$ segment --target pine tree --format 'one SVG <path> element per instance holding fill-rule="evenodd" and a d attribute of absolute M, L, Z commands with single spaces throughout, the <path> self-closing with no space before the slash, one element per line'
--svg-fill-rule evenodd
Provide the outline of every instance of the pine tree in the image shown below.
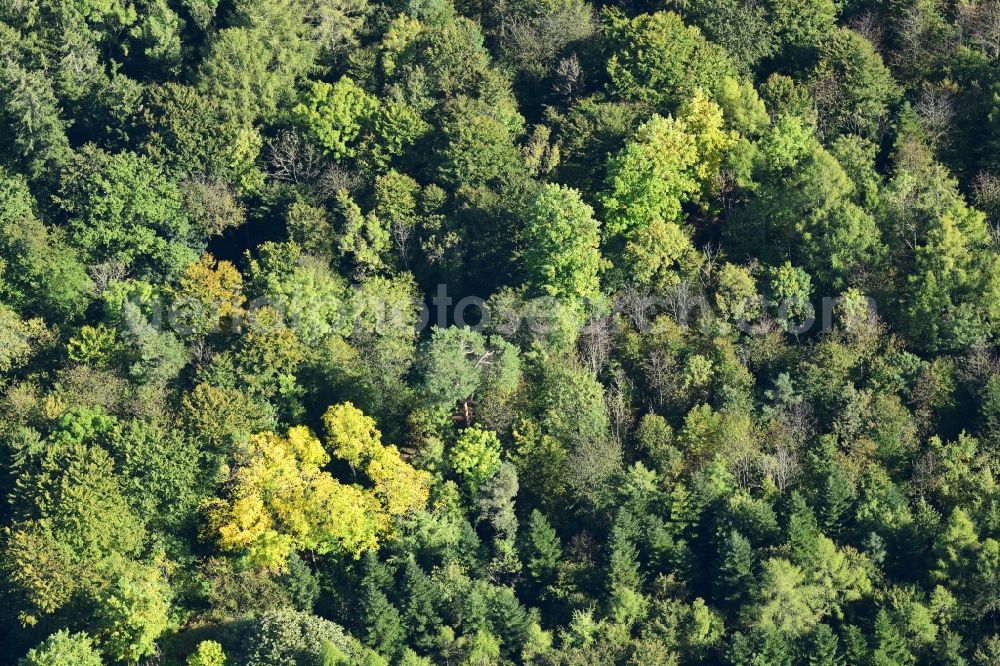
<path fill-rule="evenodd" d="M 748 539 L 734 529 L 727 534 L 720 547 L 719 576 L 716 583 L 721 597 L 730 603 L 737 604 L 746 592 L 752 580 L 753 554 L 752 547 Z"/>
<path fill-rule="evenodd" d="M 878 612 L 875 624 L 876 649 L 873 655 L 873 666 L 910 666 L 915 663 L 914 657 L 909 650 L 905 638 L 884 609 Z"/>
<path fill-rule="evenodd" d="M 848 479 L 838 467 L 834 467 L 825 477 L 820 491 L 819 506 L 819 518 L 825 530 L 835 532 L 841 527 L 846 513 L 853 500 L 853 489 Z"/>
<path fill-rule="evenodd" d="M 844 625 L 842 628 L 842 634 L 844 646 L 844 654 L 846 663 L 850 665 L 867 663 L 869 659 L 869 646 L 865 637 L 860 628 L 854 625 Z"/>
<path fill-rule="evenodd" d="M 397 588 L 397 570 L 391 563 L 380 561 L 378 555 L 372 552 L 363 554 L 360 567 L 361 577 L 357 590 L 360 604 L 355 634 L 368 646 L 387 656 L 395 656 L 403 648 L 406 635 L 406 629 L 400 612 L 386 594 Z"/>
<path fill-rule="evenodd" d="M 623 587 L 632 589 L 637 591 L 641 589 L 643 580 L 638 557 L 638 552 L 633 539 L 634 519 L 629 513 L 622 511 L 617 519 L 610 535 L 610 553 L 608 573 L 609 584 L 612 590 Z"/>
<path fill-rule="evenodd" d="M 813 631 L 808 644 L 808 666 L 843 666 L 844 662 L 839 652 L 839 641 L 837 636 L 827 624 L 819 624 Z"/>
<path fill-rule="evenodd" d="M 611 614 L 619 624 L 629 625 L 642 619 L 647 612 L 648 602 L 642 592 L 643 578 L 634 537 L 636 527 L 634 518 L 626 511 L 621 511 L 610 534 L 610 553 L 608 569 L 608 582 L 609 602 Z"/>
<path fill-rule="evenodd" d="M 364 630 L 362 635 L 365 643 L 381 654 L 389 656 L 395 656 L 402 650 L 406 637 L 406 633 L 399 612 L 390 602 L 384 593 L 376 586 L 372 584 L 365 584 L 362 599 L 362 616 L 364 620 Z"/>
<path fill-rule="evenodd" d="M 403 586 L 405 601 L 403 605 L 403 620 L 410 636 L 417 645 L 425 648 L 432 646 L 442 622 L 435 608 L 435 589 L 430 578 L 411 555 L 403 569 Z"/>
<path fill-rule="evenodd" d="M 780 633 L 776 631 L 766 631 L 763 636 L 759 651 L 753 662 L 754 666 L 792 666 L 793 662 L 793 656 L 792 651 L 785 637 Z"/>
<path fill-rule="evenodd" d="M 562 548 L 560 540 L 555 530 L 540 511 L 533 509 L 529 517 L 527 528 L 523 542 L 523 557 L 530 577 L 538 592 L 554 579 L 556 569 L 562 557 Z"/>
<path fill-rule="evenodd" d="M 937 565 L 933 574 L 936 579 L 949 582 L 953 585 L 960 584 L 971 575 L 980 545 L 975 525 L 964 510 L 956 507 L 949 517 L 944 529 L 937 538 L 934 548 L 937 558 Z"/>
<path fill-rule="evenodd" d="M 817 543 L 820 533 L 815 516 L 800 494 L 793 492 L 791 499 L 791 509 L 788 522 L 788 543 L 790 559 L 794 564 L 806 568 L 810 568 L 810 564 L 816 552 Z"/>
<path fill-rule="evenodd" d="M 690 491 L 682 483 L 677 483 L 671 491 L 669 496 L 670 506 L 670 521 L 676 534 L 680 533 L 693 525 L 697 522 L 698 512 Z"/>

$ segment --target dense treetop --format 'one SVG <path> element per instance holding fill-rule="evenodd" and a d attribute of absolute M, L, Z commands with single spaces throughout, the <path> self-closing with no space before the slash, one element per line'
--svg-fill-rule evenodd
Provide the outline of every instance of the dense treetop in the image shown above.
<path fill-rule="evenodd" d="M 331 666 L 513 665 L 546 666 L 1000 666 L 1000 77 L 999 0 L 706 0 L 666 3 L 571 0 L 0 0 L 0 665 Z"/>

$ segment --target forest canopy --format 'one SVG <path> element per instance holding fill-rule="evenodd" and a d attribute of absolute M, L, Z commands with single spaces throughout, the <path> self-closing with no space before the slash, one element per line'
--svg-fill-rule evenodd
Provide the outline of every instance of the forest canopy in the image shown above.
<path fill-rule="evenodd" d="M 0 663 L 21 666 L 689 666 L 1000 666 L 1000 118 L 1000 0 L 707 0 L 655 3 L 558 0 L 0 0 Z"/>

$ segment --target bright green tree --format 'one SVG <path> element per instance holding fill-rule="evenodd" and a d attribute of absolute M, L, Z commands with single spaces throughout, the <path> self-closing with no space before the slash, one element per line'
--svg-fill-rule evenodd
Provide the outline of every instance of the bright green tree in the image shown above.
<path fill-rule="evenodd" d="M 761 298 L 757 290 L 756 282 L 747 268 L 727 262 L 721 266 L 716 277 L 717 285 L 715 295 L 715 304 L 721 316 L 725 319 L 736 324 L 750 324 L 761 315 Z"/>
<path fill-rule="evenodd" d="M 248 276 L 249 295 L 256 298 L 263 297 L 264 302 L 279 311 L 288 327 L 306 344 L 315 344 L 333 334 L 346 335 L 352 327 L 349 291 L 343 280 L 332 272 L 324 262 L 319 259 L 302 255 L 299 247 L 293 243 L 265 243 L 257 248 L 257 257 L 250 258 Z"/>
<path fill-rule="evenodd" d="M 288 108 L 295 97 L 295 85 L 312 69 L 318 50 L 318 44 L 313 37 L 307 16 L 310 6 L 301 0 L 243 0 L 237 4 L 229 26 L 214 33 L 205 56 L 198 67 L 197 85 L 206 95 L 217 98 L 226 113 L 250 121 L 261 118 L 273 121 L 280 107 Z"/>
<path fill-rule="evenodd" d="M 133 570 L 124 572 L 112 581 L 99 602 L 97 616 L 103 649 L 115 660 L 129 664 L 136 664 L 143 658 L 154 654 L 157 649 L 156 641 L 170 626 L 170 590 L 159 565 L 140 565 Z"/>
<path fill-rule="evenodd" d="M 776 0 L 770 3 L 771 19 L 781 44 L 784 48 L 800 49 L 815 46 L 833 30 L 837 14 L 837 4 L 832 0 Z"/>
<path fill-rule="evenodd" d="M 377 273 L 385 269 L 388 262 L 387 253 L 391 247 L 390 230 L 377 217 L 373 210 L 364 215 L 360 208 L 345 191 L 339 191 L 337 197 L 337 205 L 342 222 L 336 246 L 342 256 L 349 257 L 354 269 L 353 274 L 362 278 L 368 274 Z"/>
<path fill-rule="evenodd" d="M 37 646 L 33 648 L 17 662 L 17 666 L 102 666 L 103 662 L 99 652 L 94 646 L 92 639 L 86 633 L 78 633 L 72 634 L 64 629 L 52 634 Z"/>
<path fill-rule="evenodd" d="M 776 262 L 786 259 L 801 265 L 822 284 L 842 290 L 861 269 L 877 270 L 885 254 L 874 216 L 864 208 L 867 203 L 842 165 L 812 136 L 811 131 L 798 116 L 781 116 L 758 143 L 759 151 L 754 172 L 757 194 L 737 216 L 728 232 L 734 240 L 748 247 L 753 254 Z"/>
<path fill-rule="evenodd" d="M 197 234 L 183 206 L 183 201 L 177 185 L 163 174 L 159 167 L 147 158 L 128 152 L 108 153 L 89 144 L 73 156 L 63 173 L 57 202 L 68 218 L 70 237 L 88 263 L 116 262 L 126 269 L 138 269 L 157 275 L 176 275 L 198 257 L 203 241 Z"/>
<path fill-rule="evenodd" d="M 621 252 L 628 272 L 640 283 L 658 287 L 675 284 L 697 264 L 697 255 L 690 238 L 690 231 L 682 225 L 682 205 L 701 189 L 693 171 L 699 157 L 694 137 L 687 133 L 683 124 L 673 119 L 655 116 L 638 130 L 634 139 L 617 155 L 610 160 L 608 167 L 607 193 L 602 200 L 605 216 L 605 238 L 611 250 Z"/>
<path fill-rule="evenodd" d="M 292 113 L 296 122 L 302 125 L 313 138 L 334 159 L 338 160 L 355 155 L 358 138 L 371 122 L 378 108 L 378 100 L 359 87 L 351 78 L 345 76 L 333 84 L 314 81 L 301 102 L 293 108 Z"/>
<path fill-rule="evenodd" d="M 756 610 L 757 625 L 763 629 L 793 636 L 800 635 L 810 630 L 820 619 L 817 610 L 820 592 L 815 586 L 808 583 L 802 569 L 784 559 L 772 558 L 764 562 L 760 584 L 760 603 Z"/>
<path fill-rule="evenodd" d="M 501 451 L 500 441 L 494 432 L 473 426 L 464 430 L 449 451 L 449 460 L 453 470 L 462 480 L 473 496 L 482 485 L 496 474 L 501 465 L 500 455 Z"/>
<path fill-rule="evenodd" d="M 22 622 L 32 625 L 39 617 L 55 612 L 75 598 L 96 596 L 107 584 L 108 578 L 124 559 L 136 557 L 146 535 L 142 521 L 133 512 L 126 499 L 112 459 L 104 449 L 81 442 L 109 428 L 108 420 L 90 411 L 66 420 L 68 430 L 63 432 L 62 441 L 54 441 L 31 459 L 29 464 L 18 476 L 11 496 L 15 519 L 4 545 L 6 578 L 19 597 L 18 608 Z"/>
<path fill-rule="evenodd" d="M 578 192 L 570 188 L 552 184 L 543 185 L 527 209 L 524 236 L 525 249 L 523 255 L 529 289 L 533 292 L 557 297 L 580 298 L 592 298 L 600 294 L 598 277 L 603 265 L 599 248 L 600 240 L 599 227 L 590 206 L 582 201 Z"/>
<path fill-rule="evenodd" d="M 195 651 L 187 657 L 186 662 L 187 666 L 225 666 L 226 660 L 225 654 L 222 647 L 218 642 L 210 640 L 204 640 L 199 643 Z"/>
<path fill-rule="evenodd" d="M 26 313 L 39 314 L 52 321 L 61 321 L 79 314 L 86 305 L 91 295 L 93 284 L 76 250 L 68 245 L 64 233 L 48 227 L 36 216 L 36 203 L 24 178 L 0 171 L 0 199 L 4 202 L 0 208 L 0 255 L 3 261 L 0 288 L 8 304 L 16 306 Z"/>
<path fill-rule="evenodd" d="M 788 261 L 784 264 L 770 270 L 771 278 L 769 299 L 771 306 L 775 308 L 782 324 L 791 329 L 798 326 L 804 326 L 814 314 L 814 309 L 810 301 L 812 289 L 811 279 L 809 275 L 804 269 L 794 266 Z"/>

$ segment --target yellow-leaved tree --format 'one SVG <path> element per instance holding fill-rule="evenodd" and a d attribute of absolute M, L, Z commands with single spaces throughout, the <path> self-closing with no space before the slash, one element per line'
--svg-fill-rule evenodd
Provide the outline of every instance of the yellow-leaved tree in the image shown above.
<path fill-rule="evenodd" d="M 427 503 L 430 475 L 416 470 L 402 459 L 396 447 L 381 445 L 381 436 L 373 421 L 350 403 L 331 407 L 323 418 L 329 434 L 329 451 L 368 477 L 370 487 L 340 482 L 324 469 L 331 455 L 306 427 L 292 427 L 284 438 L 269 431 L 252 436 L 236 457 L 225 497 L 213 500 L 208 506 L 208 529 L 223 550 L 242 552 L 253 565 L 274 571 L 284 571 L 291 552 L 310 551 L 320 554 L 338 551 L 355 557 L 378 548 L 380 541 L 391 534 L 393 519 L 423 508 Z"/>
<path fill-rule="evenodd" d="M 243 284 L 242 276 L 232 263 L 227 261 L 217 261 L 209 254 L 204 254 L 200 260 L 189 265 L 180 279 L 177 287 L 169 289 L 173 302 L 173 325 L 176 331 L 194 337 L 203 336 L 223 330 L 227 323 L 234 324 L 242 317 L 245 298 L 242 292 Z"/>
<path fill-rule="evenodd" d="M 431 474 L 414 468 L 402 458 L 396 446 L 381 444 L 381 434 L 372 418 L 367 416 L 349 401 L 329 408 L 323 418 L 331 453 L 351 465 L 353 469 L 364 473 L 374 486 L 373 491 L 387 514 L 392 517 L 401 516 L 423 508 L 427 503 Z"/>
<path fill-rule="evenodd" d="M 383 512 L 374 496 L 360 487 L 341 483 L 320 468 L 330 461 L 319 440 L 304 427 L 293 427 L 284 438 L 268 431 L 251 437 L 235 463 L 226 499 L 215 499 L 208 507 L 209 527 L 223 550 L 242 551 L 253 565 L 282 572 L 292 551 L 309 550 L 322 554 L 336 550 L 357 556 L 378 546 L 378 537 L 384 530 Z"/>

